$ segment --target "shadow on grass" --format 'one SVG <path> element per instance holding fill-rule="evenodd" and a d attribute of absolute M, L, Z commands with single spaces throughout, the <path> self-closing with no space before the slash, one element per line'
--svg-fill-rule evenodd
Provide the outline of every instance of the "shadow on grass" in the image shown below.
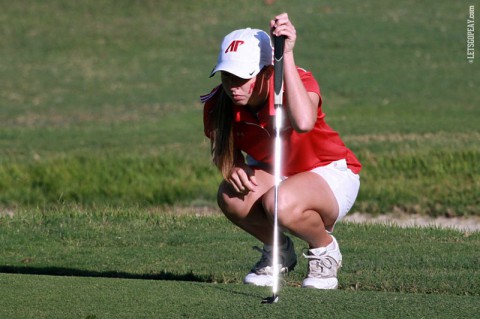
<path fill-rule="evenodd" d="M 129 279 L 156 280 L 186 281 L 191 282 L 198 282 L 209 283 L 213 282 L 212 276 L 199 276 L 192 273 L 192 272 L 184 274 L 176 274 L 169 272 L 162 271 L 162 272 L 155 274 L 134 274 L 125 272 L 109 271 L 96 271 L 59 267 L 32 267 L 10 266 L 0 266 L 0 273 L 22 274 L 37 275 L 62 276 L 89 277 L 114 278 Z"/>
<path fill-rule="evenodd" d="M 219 290 L 228 294 L 232 295 L 236 295 L 248 297 L 253 297 L 259 299 L 265 297 L 261 295 L 262 294 L 250 292 L 240 291 L 234 287 L 236 286 L 229 285 L 231 286 L 220 285 L 212 285 L 211 288 L 217 290 Z"/>

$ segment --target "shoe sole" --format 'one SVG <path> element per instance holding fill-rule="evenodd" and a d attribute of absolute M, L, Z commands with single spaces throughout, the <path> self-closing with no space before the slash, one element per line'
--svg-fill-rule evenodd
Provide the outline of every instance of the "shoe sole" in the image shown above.
<path fill-rule="evenodd" d="M 310 285 L 306 286 L 303 286 L 302 284 L 302 288 L 310 289 L 327 290 L 334 290 L 338 288 L 338 285 L 336 285 L 333 287 L 325 287 L 321 288 Z"/>
<path fill-rule="evenodd" d="M 244 278 L 243 284 L 252 285 L 257 286 L 270 287 L 274 284 L 272 283 L 261 283 L 261 284 L 253 282 L 246 282 Z M 283 272 L 283 274 L 288 274 L 289 272 L 293 271 L 296 265 L 297 265 L 297 261 L 295 261 L 291 266 L 287 268 L 287 272 Z"/>
<path fill-rule="evenodd" d="M 338 280 L 333 281 L 330 281 L 330 286 L 329 283 L 327 280 L 323 281 L 315 282 L 310 281 L 305 284 L 305 280 L 306 282 L 308 278 L 306 278 L 302 284 L 302 288 L 317 289 L 326 290 L 330 290 L 337 289 L 338 287 Z M 332 279 L 334 278 L 329 278 Z"/>

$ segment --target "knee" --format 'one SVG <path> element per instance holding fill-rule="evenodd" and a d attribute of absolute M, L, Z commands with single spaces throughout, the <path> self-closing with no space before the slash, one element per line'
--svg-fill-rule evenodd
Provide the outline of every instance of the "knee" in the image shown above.
<path fill-rule="evenodd" d="M 224 180 L 220 185 L 217 192 L 217 203 L 222 212 L 230 211 L 232 208 L 232 196 L 230 196 L 231 191 L 229 185 Z"/>
<path fill-rule="evenodd" d="M 262 205 L 267 216 L 273 218 L 274 214 L 274 208 L 275 210 L 274 203 L 274 190 L 272 189 L 269 191 L 263 196 L 262 201 Z"/>
<path fill-rule="evenodd" d="M 223 181 L 220 185 L 217 194 L 217 203 L 222 212 L 230 219 L 239 219 L 243 218 L 245 214 L 241 199 L 240 201 L 237 195 L 233 189 L 227 182 Z"/>
<path fill-rule="evenodd" d="M 287 194 L 281 194 L 278 199 L 278 221 L 280 225 L 288 229 L 290 224 L 291 225 L 295 224 L 301 217 L 302 213 L 298 208 L 298 205 L 296 205 L 296 200 Z M 275 205 L 274 201 L 275 197 L 274 191 L 273 189 L 264 196 L 262 203 L 267 214 L 273 219 L 274 215 Z"/>

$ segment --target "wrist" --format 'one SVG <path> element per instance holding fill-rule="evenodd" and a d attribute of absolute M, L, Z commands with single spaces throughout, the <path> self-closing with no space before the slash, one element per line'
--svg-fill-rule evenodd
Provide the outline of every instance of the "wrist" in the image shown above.
<path fill-rule="evenodd" d="M 291 64 L 295 65 L 294 58 L 294 56 L 293 51 L 287 51 L 289 52 L 285 52 L 283 57 L 284 61 L 284 64 L 290 65 Z"/>

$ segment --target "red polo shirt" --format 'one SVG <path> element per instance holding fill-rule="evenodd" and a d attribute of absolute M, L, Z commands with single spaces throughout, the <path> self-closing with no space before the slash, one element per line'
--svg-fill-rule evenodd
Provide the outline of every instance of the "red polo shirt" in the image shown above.
<path fill-rule="evenodd" d="M 353 172 L 358 174 L 361 169 L 361 164 L 350 149 L 346 147 L 336 131 L 329 127 L 325 121 L 325 114 L 322 110 L 322 102 L 319 85 L 310 72 L 297 68 L 303 83 L 307 91 L 317 93 L 320 97 L 317 114 L 317 120 L 313 129 L 306 133 L 298 133 L 291 126 L 288 120 L 287 112 L 285 112 L 285 121 L 281 135 L 282 139 L 282 158 L 283 164 L 282 175 L 289 176 L 321 166 L 327 165 L 336 160 L 346 159 L 347 165 Z M 264 106 L 256 115 L 243 106 L 233 106 L 234 113 L 233 124 L 234 144 L 236 148 L 242 150 L 256 160 L 273 166 L 274 160 L 273 150 L 275 137 L 274 132 L 274 117 L 275 113 L 274 104 L 273 75 L 270 84 L 270 97 Z M 204 104 L 204 131 L 206 136 L 211 138 L 212 126 L 211 114 L 216 105 L 219 94 L 223 88 L 219 84 L 210 94 L 202 96 L 201 100 Z"/>

